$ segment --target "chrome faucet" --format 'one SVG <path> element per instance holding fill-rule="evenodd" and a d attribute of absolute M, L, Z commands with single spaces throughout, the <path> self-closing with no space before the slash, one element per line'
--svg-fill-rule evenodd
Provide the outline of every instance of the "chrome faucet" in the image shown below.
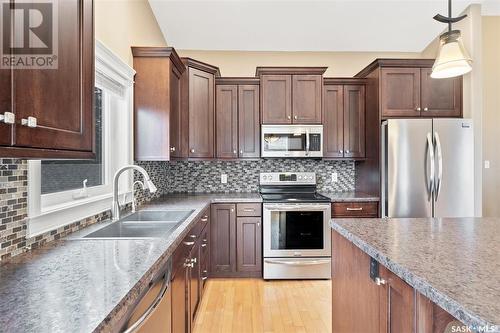
<path fill-rule="evenodd" d="M 113 199 L 111 211 L 113 220 L 117 220 L 120 219 L 121 209 L 118 196 L 118 181 L 120 176 L 124 171 L 131 170 L 136 170 L 140 172 L 143 176 L 143 180 L 144 186 L 152 193 L 156 193 L 157 189 L 153 182 L 150 179 L 149 175 L 146 170 L 139 166 L 135 165 L 128 165 L 121 168 L 115 173 L 113 181 Z"/>

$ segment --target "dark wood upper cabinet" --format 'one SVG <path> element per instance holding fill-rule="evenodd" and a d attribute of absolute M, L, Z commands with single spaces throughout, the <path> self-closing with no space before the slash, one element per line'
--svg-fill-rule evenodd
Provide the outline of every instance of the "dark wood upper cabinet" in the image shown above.
<path fill-rule="evenodd" d="M 420 116 L 420 68 L 382 68 L 381 73 L 381 112 L 383 117 L 416 117 Z"/>
<path fill-rule="evenodd" d="M 421 68 L 421 104 L 422 116 L 431 117 L 462 117 L 462 78 L 458 77 L 446 79 L 434 79 L 430 77 L 432 70 L 431 68 Z"/>
<path fill-rule="evenodd" d="M 262 242 L 261 217 L 237 217 L 237 270 L 240 272 L 260 272 L 262 269 Z"/>
<path fill-rule="evenodd" d="M 292 102 L 291 98 L 292 90 L 292 79 L 290 75 L 263 75 L 261 78 L 261 104 L 262 124 L 288 124 L 292 123 Z"/>
<path fill-rule="evenodd" d="M 175 157 L 182 157 L 182 151 L 187 149 L 186 144 L 182 145 L 182 139 L 181 135 L 183 130 L 182 116 L 180 106 L 180 79 L 185 68 L 177 54 L 173 48 L 147 47 L 132 47 L 134 66 L 136 71 L 134 91 L 135 95 L 134 101 L 135 149 L 135 160 L 169 160 Z"/>
<path fill-rule="evenodd" d="M 240 158 L 256 158 L 260 157 L 260 130 L 259 85 L 246 85 L 238 85 L 238 134 L 239 138 L 238 142 Z"/>
<path fill-rule="evenodd" d="M 93 102 L 94 80 L 94 42 L 93 1 L 75 0 L 57 1 L 58 37 L 56 41 L 58 44 L 57 69 L 15 69 L 11 72 L 3 69 L 0 75 L 0 114 L 9 111 L 15 113 L 15 125 L 0 124 L 0 155 L 7 157 L 44 158 L 94 158 L 94 125 Z M 29 117 L 36 118 L 36 127 L 29 127 L 23 124 L 23 120 Z"/>
<path fill-rule="evenodd" d="M 343 92 L 344 90 L 342 85 L 325 85 L 323 89 L 323 133 L 324 135 L 323 156 L 327 158 L 340 158 L 344 156 L 344 134 L 343 136 L 344 128 L 344 103 Z"/>
<path fill-rule="evenodd" d="M 211 221 L 210 225 L 211 229 L 210 235 L 211 239 L 211 256 L 210 260 L 211 268 L 211 275 L 215 276 L 226 273 L 236 271 L 236 219 L 235 204 L 213 204 L 211 207 Z"/>
<path fill-rule="evenodd" d="M 292 122 L 299 124 L 321 124 L 322 120 L 321 108 L 322 82 L 322 75 L 292 75 Z"/>
<path fill-rule="evenodd" d="M 187 156 L 190 158 L 214 158 L 214 136 L 215 100 L 215 76 L 220 74 L 218 68 L 189 58 L 182 58 L 183 62 L 187 68 L 181 80 L 181 114 L 187 110 L 188 116 L 189 132 L 188 138 L 189 148 Z"/>
<path fill-rule="evenodd" d="M 238 85 L 216 85 L 216 158 L 237 158 L 238 156 Z"/>
<path fill-rule="evenodd" d="M 365 86 L 361 85 L 346 85 L 344 88 L 344 138 L 344 156 L 347 157 L 360 158 L 365 156 Z"/>

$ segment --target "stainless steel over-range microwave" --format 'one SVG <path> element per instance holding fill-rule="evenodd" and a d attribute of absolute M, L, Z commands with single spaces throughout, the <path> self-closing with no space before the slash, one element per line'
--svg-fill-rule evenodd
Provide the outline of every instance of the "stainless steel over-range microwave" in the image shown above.
<path fill-rule="evenodd" d="M 261 132 L 261 157 L 302 157 L 321 158 L 323 155 L 323 125 L 262 125 Z"/>

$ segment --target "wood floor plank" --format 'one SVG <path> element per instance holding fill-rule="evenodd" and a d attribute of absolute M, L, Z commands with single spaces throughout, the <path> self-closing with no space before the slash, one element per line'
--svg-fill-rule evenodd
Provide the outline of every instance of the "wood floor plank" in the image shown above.
<path fill-rule="evenodd" d="M 193 333 L 278 333 L 331 332 L 331 281 L 324 280 L 284 281 L 265 281 L 261 279 L 210 279 L 207 283 L 205 293 L 197 314 Z"/>

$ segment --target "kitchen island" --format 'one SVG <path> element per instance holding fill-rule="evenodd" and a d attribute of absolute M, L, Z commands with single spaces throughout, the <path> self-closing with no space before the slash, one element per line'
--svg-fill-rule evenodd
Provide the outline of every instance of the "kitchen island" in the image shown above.
<path fill-rule="evenodd" d="M 464 325 L 475 331 L 490 332 L 500 332 L 500 322 L 500 219 L 488 218 L 457 218 L 443 219 L 424 218 L 420 219 L 331 219 L 332 240 L 333 332 L 355 331 L 376 332 L 387 331 L 388 325 L 392 331 L 443 332 L 447 325 L 455 325 L 456 332 L 460 332 Z M 379 265 L 372 262 L 372 257 Z"/>

